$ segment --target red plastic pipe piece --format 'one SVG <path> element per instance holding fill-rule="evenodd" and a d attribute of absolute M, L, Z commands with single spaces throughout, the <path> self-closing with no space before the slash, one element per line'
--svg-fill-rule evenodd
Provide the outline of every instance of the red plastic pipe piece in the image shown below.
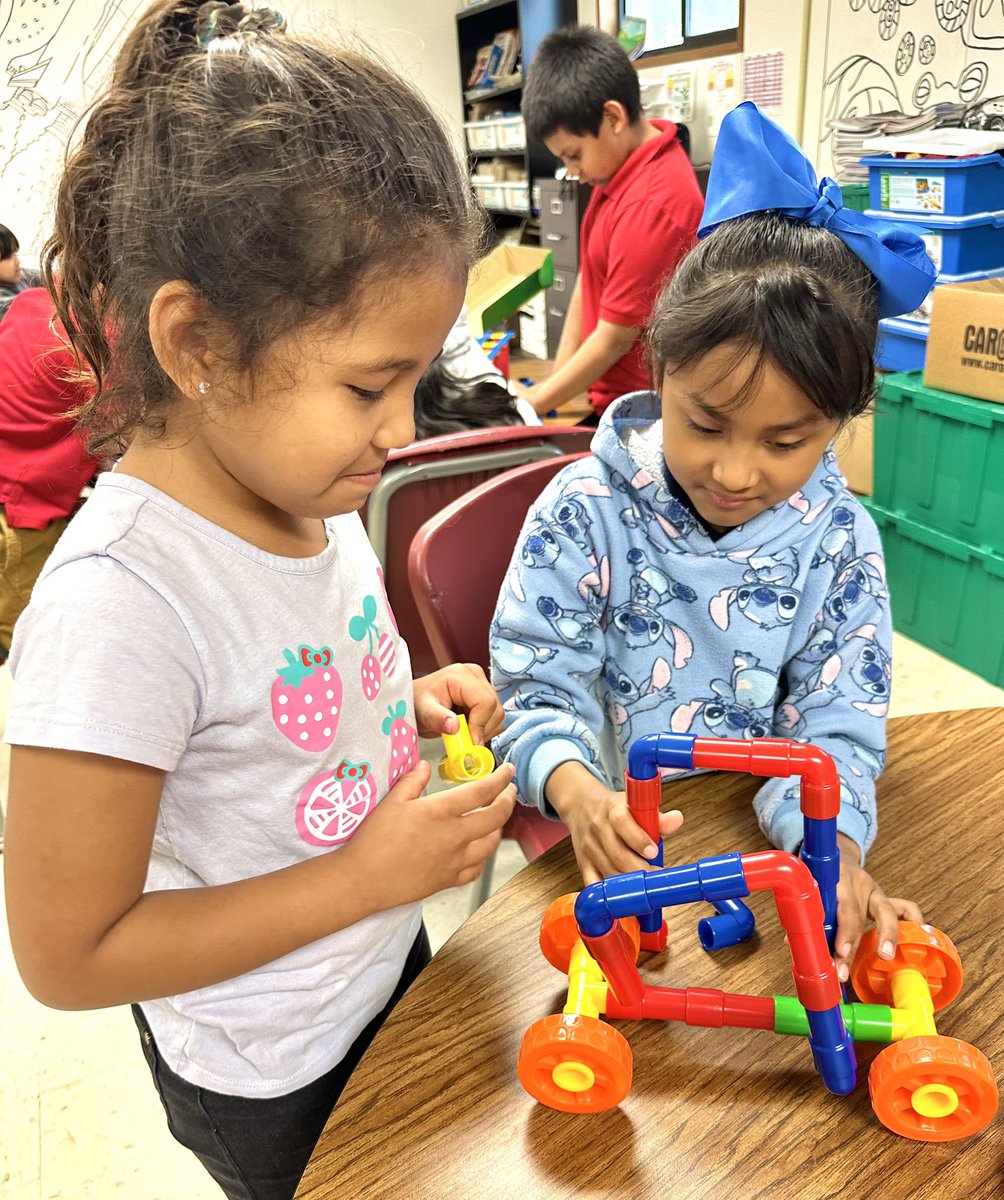
<path fill-rule="evenodd" d="M 640 949 L 649 952 L 660 953 L 665 950 L 668 943 L 668 929 L 664 920 L 656 932 L 641 931 Z"/>
<path fill-rule="evenodd" d="M 597 937 L 583 936 L 584 945 L 601 969 L 615 996 L 622 1004 L 638 1004 L 647 990 L 636 966 L 634 944 L 619 922 L 615 922 L 608 932 Z"/>
<path fill-rule="evenodd" d="M 801 777 L 801 809 L 804 815 L 819 820 L 837 817 L 840 806 L 840 784 L 835 765 L 827 753 L 812 745 L 792 742 L 786 739 L 762 738 L 746 741 L 696 737 L 693 746 L 693 767 L 735 771 L 771 777 L 789 777 L 796 774 Z"/>
<path fill-rule="evenodd" d="M 648 987 L 639 1004 L 625 1005 L 608 996 L 606 1016 L 630 1019 L 654 1019 L 683 1022 L 692 1026 L 719 1028 L 723 1026 L 774 1030 L 775 1006 L 773 998 L 726 993 L 716 989 Z"/>
<path fill-rule="evenodd" d="M 823 909 L 817 885 L 808 868 L 802 861 L 782 851 L 770 850 L 740 856 L 741 867 L 750 891 L 771 890 L 774 896 L 780 920 L 789 940 L 797 996 L 804 1008 L 822 1012 L 837 1005 L 841 1002 L 840 986 L 826 940 Z"/>
<path fill-rule="evenodd" d="M 632 777 L 625 771 L 625 787 L 630 811 L 635 820 L 657 846 L 660 840 L 659 823 L 659 812 L 662 799 L 661 777 L 658 773 L 650 779 L 637 779 Z"/>

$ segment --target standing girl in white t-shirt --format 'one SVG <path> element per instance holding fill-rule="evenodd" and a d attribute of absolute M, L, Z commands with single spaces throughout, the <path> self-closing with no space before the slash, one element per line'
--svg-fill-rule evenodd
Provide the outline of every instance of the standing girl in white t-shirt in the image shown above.
<path fill-rule="evenodd" d="M 358 515 L 391 449 L 413 439 L 412 392 L 454 323 L 482 233 L 463 171 L 424 100 L 393 74 L 353 52 L 285 34 L 281 16 L 267 7 L 158 0 L 131 33 L 66 165 L 45 266 L 61 319 L 98 387 L 80 415 L 94 448 L 126 446 L 117 470 L 104 476 L 51 557 L 13 639 L 15 691 L 6 731 L 12 754 L 5 871 L 12 942 L 25 983 L 44 1004 L 73 1009 L 132 1003 L 173 1134 L 199 1156 L 229 1197 L 288 1199 L 345 1080 L 390 1007 L 429 956 L 418 902 L 435 892 L 476 878 L 515 802 L 508 765 L 483 780 L 428 798 L 416 738 L 456 730 L 454 709 L 466 710 L 477 742 L 500 731 L 502 710 L 480 668 L 462 664 L 415 682 Z"/>

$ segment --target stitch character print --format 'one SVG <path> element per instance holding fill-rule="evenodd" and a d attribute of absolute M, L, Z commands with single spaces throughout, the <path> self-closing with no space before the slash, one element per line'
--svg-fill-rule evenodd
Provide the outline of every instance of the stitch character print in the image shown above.
<path fill-rule="evenodd" d="M 375 805 L 377 798 L 377 788 L 369 763 L 353 763 L 343 758 L 334 772 L 324 771 L 313 778 L 301 789 L 295 816 L 297 830 L 304 841 L 314 846 L 331 847 L 349 840 Z"/>
<path fill-rule="evenodd" d="M 379 695 L 383 679 L 392 677 L 396 664 L 396 650 L 394 641 L 389 635 L 380 633 L 376 624 L 377 600 L 371 595 L 366 595 L 363 600 L 362 614 L 351 617 L 348 628 L 351 639 L 357 642 L 368 641 L 368 651 L 364 656 L 360 665 L 360 676 L 364 696 L 371 701 Z"/>
<path fill-rule="evenodd" d="M 307 751 L 317 753 L 325 751 L 333 744 L 342 708 L 342 683 L 339 673 L 332 665 L 332 651 L 326 645 L 318 649 L 302 643 L 295 652 L 284 648 L 285 666 L 277 669 L 278 678 L 273 681 L 271 693 L 272 715 L 276 728 L 293 744 Z"/>

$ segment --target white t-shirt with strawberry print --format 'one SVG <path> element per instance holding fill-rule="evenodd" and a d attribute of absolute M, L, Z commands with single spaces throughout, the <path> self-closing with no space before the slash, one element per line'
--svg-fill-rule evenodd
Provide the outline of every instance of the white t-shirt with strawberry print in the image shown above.
<path fill-rule="evenodd" d="M 218 885 L 274 871 L 344 844 L 418 755 L 409 654 L 389 610 L 380 570 L 357 513 L 328 520 L 328 546 L 317 557 L 292 559 L 268 554 L 212 524 L 148 484 L 113 471 L 103 476 L 49 559 L 14 637 L 11 659 L 16 684 L 5 733 L 7 742 L 97 753 L 150 765 L 167 772 L 146 885 L 148 890 Z M 215 1091 L 266 1099 L 299 1088 L 332 1068 L 391 995 L 421 923 L 420 905 L 407 905 L 369 918 L 236 979 L 142 1005 L 166 1063 L 187 1081 Z"/>

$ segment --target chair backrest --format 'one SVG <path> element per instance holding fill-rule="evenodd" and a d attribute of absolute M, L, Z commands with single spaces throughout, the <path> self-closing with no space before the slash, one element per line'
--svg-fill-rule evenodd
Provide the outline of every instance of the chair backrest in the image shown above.
<path fill-rule="evenodd" d="M 407 559 L 413 537 L 423 523 L 465 493 L 495 475 L 523 463 L 554 458 L 573 451 L 586 451 L 596 430 L 578 426 L 548 425 L 540 426 L 511 426 L 474 430 L 427 439 L 391 453 L 378 486 L 372 492 L 363 515 L 369 537 L 383 568 L 389 601 L 401 633 L 410 648 L 414 673 L 418 676 L 436 668 L 437 662 L 429 643 L 407 576 Z"/>
<path fill-rule="evenodd" d="M 408 575 L 415 602 L 438 665 L 464 661 L 489 666 L 489 630 L 501 586 L 527 512 L 547 484 L 562 468 L 586 455 L 578 453 L 525 464 L 495 476 L 459 498 L 423 524 L 414 537 L 408 559 Z"/>

